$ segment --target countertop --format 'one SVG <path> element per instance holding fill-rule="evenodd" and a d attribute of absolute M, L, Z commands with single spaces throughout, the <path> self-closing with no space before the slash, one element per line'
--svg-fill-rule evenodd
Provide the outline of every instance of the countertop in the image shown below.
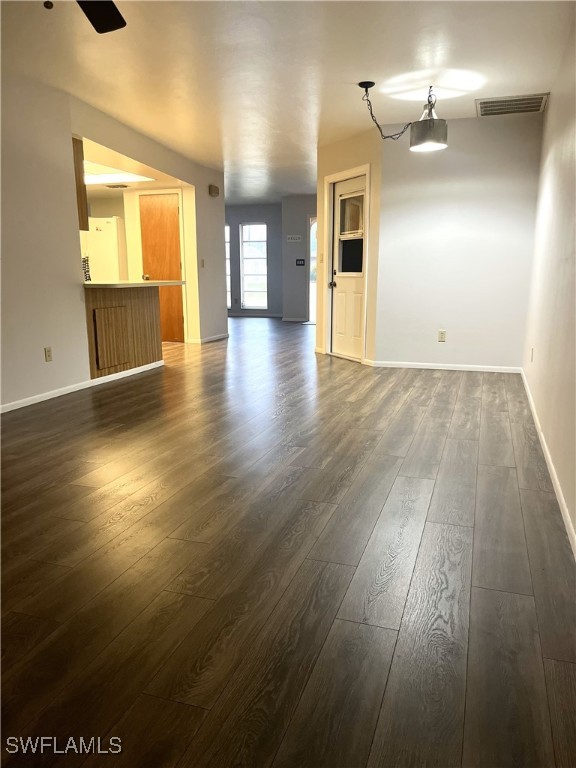
<path fill-rule="evenodd" d="M 84 288 L 129 288 L 175 286 L 181 286 L 186 283 L 183 281 L 140 281 L 136 282 L 126 281 L 122 281 L 115 283 L 98 283 L 90 281 L 84 283 Z"/>

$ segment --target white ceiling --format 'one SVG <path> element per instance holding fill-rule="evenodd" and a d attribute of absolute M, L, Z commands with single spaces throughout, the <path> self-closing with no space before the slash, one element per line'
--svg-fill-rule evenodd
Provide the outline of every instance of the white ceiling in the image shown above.
<path fill-rule="evenodd" d="M 376 81 L 373 97 L 375 113 L 383 124 L 418 119 L 430 83 L 437 85 L 439 116 L 450 119 L 475 116 L 474 99 L 550 91 L 574 14 L 574 2 L 175 2 L 117 2 L 128 27 L 102 36 L 95 33 L 75 2 L 56 2 L 50 12 L 39 2 L 2 2 L 2 65 L 70 93 L 179 152 L 206 165 L 225 168 L 227 201 L 273 201 L 284 195 L 315 191 L 316 147 L 370 129 L 371 124 L 356 83 L 364 78 Z"/>

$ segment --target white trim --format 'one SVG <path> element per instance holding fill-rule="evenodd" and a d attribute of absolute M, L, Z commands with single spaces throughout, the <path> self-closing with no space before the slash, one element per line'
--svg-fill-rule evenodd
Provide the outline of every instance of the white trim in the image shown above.
<path fill-rule="evenodd" d="M 107 383 L 164 366 L 164 360 L 160 360 L 155 362 L 134 368 L 81 382 L 58 389 L 46 392 L 20 400 L 11 402 L 0 406 L 0 413 L 4 413 L 74 392 L 102 384 Z"/>
<path fill-rule="evenodd" d="M 186 343 L 197 344 L 203 344 L 211 342 L 229 338 L 229 333 L 224 333 L 226 334 L 221 334 L 210 337 L 208 337 L 197 339 L 189 339 Z"/>
<path fill-rule="evenodd" d="M 325 349 L 320 347 L 316 346 L 314 352 L 320 354 L 326 354 Z"/>
<path fill-rule="evenodd" d="M 363 359 L 362 363 L 371 367 L 410 368 L 435 369 L 442 370 L 453 370 L 491 372 L 516 373 L 522 373 L 522 368 L 516 367 L 477 365 L 441 363 L 404 362 L 394 361 L 379 361 Z"/>
<path fill-rule="evenodd" d="M 545 437 L 538 417 L 534 401 L 530 390 L 525 372 L 521 368 L 521 373 L 532 414 L 545 458 L 562 515 L 572 550 L 576 559 L 576 533 L 562 489 L 553 461 L 550 451 L 547 445 Z"/>
<path fill-rule="evenodd" d="M 298 318 L 282 317 L 282 321 L 287 322 L 297 322 L 301 323 L 310 322 L 305 318 Z"/>

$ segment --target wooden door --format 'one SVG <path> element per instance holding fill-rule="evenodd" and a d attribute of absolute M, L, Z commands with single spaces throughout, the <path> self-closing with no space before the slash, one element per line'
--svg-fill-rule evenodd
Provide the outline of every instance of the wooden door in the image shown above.
<path fill-rule="evenodd" d="M 365 264 L 364 229 L 365 176 L 352 179 L 337 183 L 334 189 L 334 220 L 332 273 L 330 284 L 332 295 L 332 319 L 331 350 L 334 354 L 359 361 L 363 357 L 364 341 Z"/>
<path fill-rule="evenodd" d="M 86 186 L 84 180 L 84 164 L 83 143 L 82 139 L 72 137 L 76 192 L 79 226 L 80 231 L 89 231 L 89 223 L 88 206 Z"/>
<path fill-rule="evenodd" d="M 175 193 L 164 194 L 143 195 L 139 196 L 143 263 L 144 273 L 149 275 L 151 280 L 182 280 L 181 263 L 179 210 L 179 195 Z M 162 341 L 184 341 L 183 303 L 181 286 L 168 286 L 159 288 L 160 312 Z"/>

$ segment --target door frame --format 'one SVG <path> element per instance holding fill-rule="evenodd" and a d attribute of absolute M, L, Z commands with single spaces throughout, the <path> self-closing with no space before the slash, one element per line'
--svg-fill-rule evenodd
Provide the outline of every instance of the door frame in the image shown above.
<path fill-rule="evenodd" d="M 181 287 L 182 289 L 183 311 L 183 327 L 184 343 L 188 343 L 188 325 L 187 302 L 186 258 L 184 232 L 183 209 L 183 197 L 181 188 L 161 188 L 163 189 L 135 190 L 138 200 L 138 205 L 136 206 L 138 223 L 138 229 L 140 241 L 140 254 L 143 270 L 143 259 L 141 233 L 140 210 L 140 197 L 144 196 L 155 195 L 178 194 L 179 220 L 180 252 L 181 278 L 184 283 Z"/>
<path fill-rule="evenodd" d="M 362 355 L 360 360 L 353 359 L 354 362 L 366 363 L 367 317 L 367 288 L 370 269 L 370 178 L 370 163 L 331 174 L 324 177 L 324 225 L 323 240 L 325 244 L 323 259 L 323 283 L 322 292 L 324 307 L 324 319 L 325 323 L 324 338 L 324 353 L 334 356 L 349 359 L 332 351 L 332 311 L 331 290 L 328 286 L 328 277 L 332 278 L 334 243 L 334 190 L 336 183 L 349 180 L 359 176 L 365 176 L 365 197 L 364 212 L 365 222 L 364 245 L 365 252 Z M 321 294 L 317 287 L 317 295 Z"/>

